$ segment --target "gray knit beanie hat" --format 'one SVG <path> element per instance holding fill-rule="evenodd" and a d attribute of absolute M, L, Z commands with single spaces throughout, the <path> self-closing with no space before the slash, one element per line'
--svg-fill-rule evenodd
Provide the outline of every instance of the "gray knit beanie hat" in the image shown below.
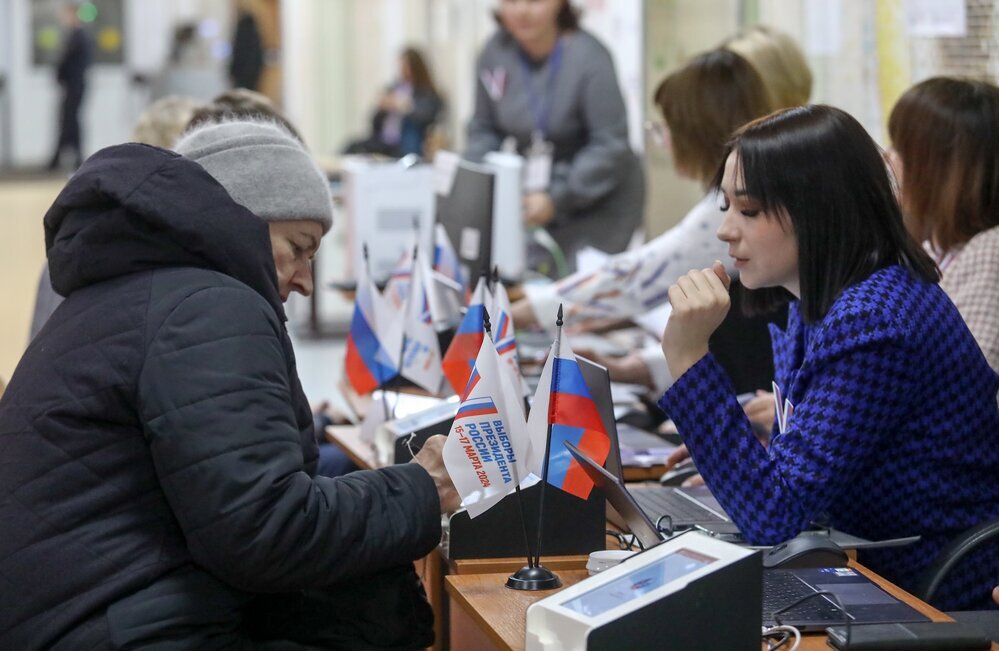
<path fill-rule="evenodd" d="M 237 120 L 202 124 L 185 134 L 175 146 L 175 151 L 198 163 L 225 188 L 235 201 L 266 221 L 309 220 L 319 222 L 325 234 L 332 226 L 332 200 L 327 179 L 303 145 L 286 130 L 274 122 L 265 120 L 239 119 Z"/>

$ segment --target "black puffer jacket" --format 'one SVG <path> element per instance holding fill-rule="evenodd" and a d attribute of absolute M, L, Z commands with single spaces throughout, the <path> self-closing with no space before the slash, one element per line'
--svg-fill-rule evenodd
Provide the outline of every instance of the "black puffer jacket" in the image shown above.
<path fill-rule="evenodd" d="M 400 566 L 432 550 L 440 535 L 439 503 L 432 478 L 414 463 L 332 479 L 313 477 L 317 456 L 309 408 L 299 383 L 279 297 L 266 224 L 239 205 L 197 164 L 166 151 L 140 145 L 121 145 L 97 153 L 72 178 L 44 219 L 53 287 L 67 298 L 25 353 L 0 404 L 0 649 L 177 648 L 230 648 L 247 643 L 245 614 L 260 593 L 293 593 L 296 600 L 312 589 L 350 595 L 350 579 Z"/>

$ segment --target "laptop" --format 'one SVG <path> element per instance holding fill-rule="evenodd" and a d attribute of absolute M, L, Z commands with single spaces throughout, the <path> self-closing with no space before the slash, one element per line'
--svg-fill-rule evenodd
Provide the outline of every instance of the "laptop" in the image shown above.
<path fill-rule="evenodd" d="M 684 488 L 649 484 L 635 486 L 629 489 L 649 520 L 655 522 L 667 514 L 674 529 L 730 522 L 728 517 L 706 487 Z M 623 487 L 623 476 L 621 444 L 617 425 L 614 418 L 609 375 L 607 369 L 585 358 L 577 357 L 582 373 L 596 404 L 611 443 L 606 465 L 607 470 L 614 475 Z M 658 439 L 659 448 L 669 445 L 651 433 L 644 432 L 642 437 L 629 430 L 627 434 L 630 443 L 641 446 L 652 447 Z M 608 512 L 608 520 L 620 527 L 625 526 L 623 516 L 618 513 Z"/>
<path fill-rule="evenodd" d="M 850 624 L 875 624 L 931 621 L 927 617 L 891 595 L 861 573 L 849 567 L 771 569 L 763 571 L 763 623 L 767 626 L 776 625 L 775 612 L 809 595 L 815 596 L 778 615 L 781 623 L 792 625 L 804 632 L 825 630 L 829 626 L 847 624 L 846 616 L 834 602 L 819 592 L 831 592 L 837 597 L 848 615 Z"/>
<path fill-rule="evenodd" d="M 848 616 L 850 624 L 864 624 L 929 621 L 927 617 L 889 594 L 864 575 L 849 567 L 830 568 L 772 569 L 763 571 L 763 624 L 769 626 L 775 623 L 774 613 L 809 595 L 817 595 L 778 615 L 782 623 L 792 625 L 803 631 L 822 630 L 829 626 L 845 624 Z M 665 538 L 625 487 L 624 483 L 570 443 L 564 443 L 569 451 L 594 483 L 604 491 L 607 500 L 625 519 L 628 527 L 645 550 L 662 542 Z M 838 598 L 847 614 L 843 613 L 833 601 L 817 592 L 831 592 Z"/>

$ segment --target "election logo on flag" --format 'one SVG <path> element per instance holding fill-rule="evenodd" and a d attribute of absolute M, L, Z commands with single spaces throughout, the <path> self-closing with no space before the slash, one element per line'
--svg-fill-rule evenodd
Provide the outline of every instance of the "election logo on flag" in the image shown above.
<path fill-rule="evenodd" d="M 435 228 L 435 243 L 433 263 L 433 270 L 452 280 L 464 289 L 468 284 L 458 256 L 442 223 L 436 223 Z"/>
<path fill-rule="evenodd" d="M 414 262 L 413 257 L 413 249 L 415 245 L 407 247 L 393 269 L 385 287 L 384 296 L 389 305 L 401 312 L 404 308 L 408 297 L 412 278 Z"/>
<path fill-rule="evenodd" d="M 485 278 L 480 278 L 467 310 L 443 358 L 443 371 L 449 383 L 456 393 L 461 394 L 466 387 L 485 335 L 484 327 L 485 307 L 486 301 L 490 298 Z"/>
<path fill-rule="evenodd" d="M 514 386 L 523 398 L 530 394 L 521 374 L 511 306 L 505 287 L 497 280 L 493 293 L 493 313 L 497 319 L 493 335 L 494 342 L 502 363 L 503 370 L 508 373 Z"/>
<path fill-rule="evenodd" d="M 391 350 L 391 343 L 379 335 L 379 324 L 384 328 L 391 320 L 381 298 L 366 272 L 362 270 L 358 282 L 354 310 L 348 335 L 345 366 L 346 374 L 351 385 L 357 393 L 363 395 L 369 393 L 379 386 L 393 379 L 398 373 L 397 367 L 399 352 L 398 344 Z"/>
<path fill-rule="evenodd" d="M 463 404 L 458 410 L 455 418 L 460 419 L 487 416 L 490 416 L 499 413 L 495 404 L 492 398 L 485 397 L 483 398 L 469 400 Z"/>
<path fill-rule="evenodd" d="M 582 499 L 587 499 L 593 486 L 593 482 L 563 444 L 568 441 L 598 463 L 603 464 L 609 453 L 610 439 L 568 340 L 562 340 L 560 329 L 553 344 L 552 351 L 544 368 L 528 421 L 528 430 L 531 440 L 531 457 L 529 470 L 542 477 L 545 445 L 550 423 L 551 437 L 548 464 L 548 482 L 553 485 Z"/>
<path fill-rule="evenodd" d="M 440 349 L 437 335 L 432 323 L 426 287 L 430 273 L 427 263 L 414 256 L 414 270 L 405 312 L 402 360 L 400 374 L 433 394 L 437 394 L 440 390 L 443 379 Z"/>
<path fill-rule="evenodd" d="M 443 450 L 444 463 L 457 491 L 462 497 L 462 504 L 472 518 L 484 512 L 516 488 L 527 475 L 525 464 L 530 445 L 522 412 L 513 407 L 520 399 L 504 374 L 499 373 L 499 359 L 490 339 L 484 338 L 466 387 L 456 416 Z"/>

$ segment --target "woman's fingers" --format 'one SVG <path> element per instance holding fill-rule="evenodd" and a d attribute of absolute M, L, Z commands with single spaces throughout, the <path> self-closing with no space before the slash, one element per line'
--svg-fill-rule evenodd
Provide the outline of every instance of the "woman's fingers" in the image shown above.
<path fill-rule="evenodd" d="M 731 286 L 731 278 L 726 271 L 724 266 L 720 261 L 716 260 L 713 264 L 711 268 L 715 275 L 722 283 L 727 291 Z"/>

